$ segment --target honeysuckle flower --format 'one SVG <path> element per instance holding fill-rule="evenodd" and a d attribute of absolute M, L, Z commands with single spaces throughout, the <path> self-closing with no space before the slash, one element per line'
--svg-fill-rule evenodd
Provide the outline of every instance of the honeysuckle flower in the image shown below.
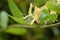
<path fill-rule="evenodd" d="M 28 13 L 28 15 L 22 19 L 25 19 L 30 16 L 33 18 L 30 22 L 30 24 L 33 24 L 35 22 L 39 23 L 40 22 L 39 18 L 43 9 L 47 9 L 47 7 L 45 5 L 40 8 L 36 6 L 35 7 L 31 4 L 33 3 L 30 3 L 30 7 Z M 32 7 L 34 7 L 34 11 L 32 15 Z"/>

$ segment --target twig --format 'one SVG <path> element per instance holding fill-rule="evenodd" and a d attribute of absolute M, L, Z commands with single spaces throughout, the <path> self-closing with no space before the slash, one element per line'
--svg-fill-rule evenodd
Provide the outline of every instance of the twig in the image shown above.
<path fill-rule="evenodd" d="M 19 24 L 14 24 L 9 26 L 10 27 L 16 27 L 27 28 L 34 28 L 34 26 L 23 25 Z"/>
<path fill-rule="evenodd" d="M 33 29 L 37 27 L 25 25 L 16 24 L 12 24 L 14 25 L 10 25 L 9 27 L 17 27 L 28 28 L 33 28 Z M 41 25 L 38 27 L 42 28 L 51 27 L 54 26 L 52 27 L 59 25 L 60 27 L 59 23 L 60 25 L 60 22 L 57 23 L 49 25 Z"/>
<path fill-rule="evenodd" d="M 60 26 L 60 22 L 57 23 L 49 25 L 44 25 L 42 26 L 43 28 L 48 27 Z"/>

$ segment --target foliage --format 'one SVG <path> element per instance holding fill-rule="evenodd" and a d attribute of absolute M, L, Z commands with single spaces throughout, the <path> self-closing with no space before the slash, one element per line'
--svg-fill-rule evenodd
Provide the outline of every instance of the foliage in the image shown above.
<path fill-rule="evenodd" d="M 60 40 L 60 27 L 59 26 L 60 26 L 59 14 L 60 15 L 60 4 L 58 3 L 59 1 L 55 0 L 52 1 L 51 0 L 23 0 L 23 1 L 22 0 L 7 0 L 8 8 L 7 9 L 8 9 L 8 11 L 3 11 L 1 10 L 1 12 L 0 12 L 0 34 L 1 36 L 0 36 L 0 40 Z M 30 11 L 33 11 L 31 12 L 31 15 L 29 14 L 29 10 L 28 9 L 30 9 L 29 4 L 31 6 L 31 4 L 30 3 L 32 3 L 32 6 L 33 6 L 32 10 L 30 10 Z M 14 21 L 14 24 L 12 24 L 12 22 L 11 22 L 11 25 L 10 22 L 11 20 Z M 27 15 L 28 17 L 26 19 L 24 19 L 25 17 Z M 1 4 L 2 3 L 2 1 L 5 1 L 3 0 L 1 1 L 1 3 L 0 3 L 2 6 L 3 4 Z M 38 11 L 39 11 L 39 18 L 37 14 L 38 14 Z M 32 25 L 31 22 L 35 22 Z M 35 20 L 36 18 L 37 17 L 39 19 Z M 35 11 L 35 7 L 36 7 L 36 11 Z M 11 36 L 11 39 L 10 39 L 10 36 Z M 28 8 L 27 10 L 26 8 Z M 37 20 L 39 21 L 37 22 Z M 14 36 L 13 38 L 12 36 Z M 21 37 L 23 37 L 22 39 Z M 20 37 L 20 36 L 22 36 Z M 21 3 L 20 3 L 21 2 Z M 42 6 L 43 5 L 43 6 Z M 2 7 L 1 8 L 2 8 Z M 8 8 L 9 8 L 9 9 Z M 38 10 L 39 9 L 39 10 Z M 28 13 L 28 14 L 27 14 Z M 35 15 L 36 14 L 36 15 Z M 37 16 L 36 15 L 37 15 Z M 34 18 L 35 18 L 35 19 Z M 12 36 L 11 36 L 12 35 Z"/>

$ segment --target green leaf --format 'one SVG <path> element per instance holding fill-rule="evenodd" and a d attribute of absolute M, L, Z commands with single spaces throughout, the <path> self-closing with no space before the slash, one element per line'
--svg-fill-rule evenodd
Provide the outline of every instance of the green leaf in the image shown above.
<path fill-rule="evenodd" d="M 30 25 L 30 23 L 25 21 L 24 19 L 11 16 L 10 14 L 9 16 L 18 23 L 21 24 L 29 25 L 32 26 L 37 27 L 37 25 L 36 24 Z"/>
<path fill-rule="evenodd" d="M 46 2 L 46 6 L 51 10 L 53 10 L 59 13 L 60 13 L 60 6 L 56 4 L 53 2 Z"/>
<path fill-rule="evenodd" d="M 44 9 L 41 14 L 40 16 L 40 20 L 44 19 L 45 17 L 50 15 L 49 10 Z"/>
<path fill-rule="evenodd" d="M 39 18 L 41 22 L 42 23 L 43 23 L 48 20 L 49 16 L 50 15 L 49 10 L 44 9 L 41 14 L 40 18 Z"/>
<path fill-rule="evenodd" d="M 21 18 L 14 17 L 10 15 L 9 15 L 12 19 L 21 24 L 27 24 L 27 22 Z"/>
<path fill-rule="evenodd" d="M 44 24 L 45 22 L 49 22 L 50 23 L 55 22 L 58 16 L 57 14 L 51 14 L 50 15 L 49 10 L 43 10 L 40 17 L 40 22 Z"/>
<path fill-rule="evenodd" d="M 8 17 L 7 12 L 3 11 L 1 11 L 1 26 L 2 28 L 6 28 L 8 25 Z"/>
<path fill-rule="evenodd" d="M 23 15 L 21 11 L 20 11 L 16 5 L 13 0 L 8 0 L 8 4 L 11 12 L 14 17 L 18 17 L 19 18 L 23 17 Z"/>
<path fill-rule="evenodd" d="M 14 27 L 16 28 L 12 27 L 13 28 L 9 28 L 3 32 L 7 33 L 17 35 L 23 35 L 27 33 L 27 30 L 23 28 L 18 28 Z"/>
<path fill-rule="evenodd" d="M 49 16 L 47 16 L 45 17 L 41 20 L 42 25 L 43 24 L 46 22 L 48 22 L 49 18 Z"/>
<path fill-rule="evenodd" d="M 55 22 L 58 16 L 57 14 L 51 14 L 49 18 L 49 22 Z"/>

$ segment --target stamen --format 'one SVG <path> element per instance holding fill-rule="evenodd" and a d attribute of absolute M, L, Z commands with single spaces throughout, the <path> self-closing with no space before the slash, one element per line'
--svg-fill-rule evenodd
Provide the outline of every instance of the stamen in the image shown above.
<path fill-rule="evenodd" d="M 24 19 L 25 19 L 29 17 L 31 15 L 28 15 L 23 18 Z"/>
<path fill-rule="evenodd" d="M 31 12 L 32 12 L 32 7 L 33 7 L 32 3 L 30 3 L 30 7 L 28 13 L 30 14 L 23 18 L 24 19 L 25 19 L 30 16 L 33 16 Z"/>
<path fill-rule="evenodd" d="M 30 3 L 30 7 L 28 12 L 30 16 L 31 15 L 32 17 L 32 7 L 33 7 L 32 3 Z"/>
<path fill-rule="evenodd" d="M 34 23 L 35 19 L 34 18 L 31 22 L 31 25 Z"/>

